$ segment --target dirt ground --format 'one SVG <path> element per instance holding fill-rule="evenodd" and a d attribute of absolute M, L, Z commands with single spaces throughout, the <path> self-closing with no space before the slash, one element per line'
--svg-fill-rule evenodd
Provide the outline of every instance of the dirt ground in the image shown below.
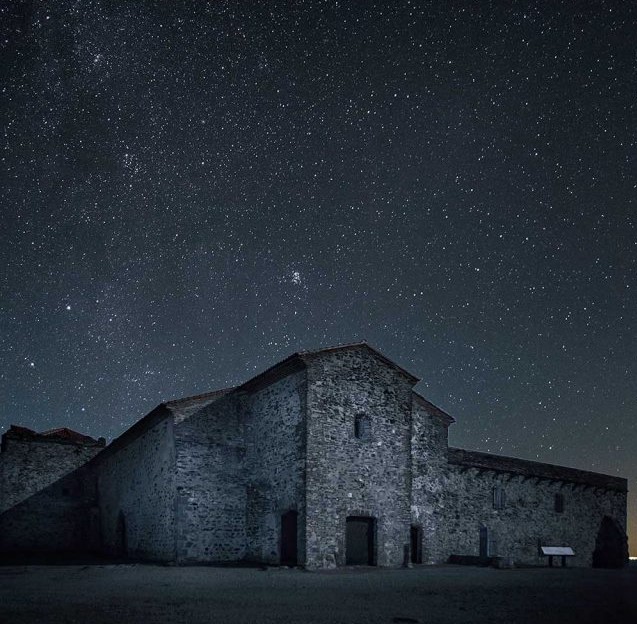
<path fill-rule="evenodd" d="M 100 565 L 0 566 L 0 622 L 4 624 L 111 623 L 212 624 L 219 623 L 339 623 L 346 624 L 415 623 L 474 624 L 500 622 L 508 624 L 545 623 L 610 624 L 637 623 L 637 568 L 610 570 L 544 568 L 504 570 L 450 565 L 409 569 L 343 569 L 321 572 L 272 568 L 165 567 L 139 564 L 121 565 Z"/>

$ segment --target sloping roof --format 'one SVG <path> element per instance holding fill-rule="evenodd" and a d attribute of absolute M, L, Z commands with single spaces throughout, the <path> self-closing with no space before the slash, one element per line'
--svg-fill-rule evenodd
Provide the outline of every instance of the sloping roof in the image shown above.
<path fill-rule="evenodd" d="M 290 374 L 303 369 L 305 365 L 300 356 L 300 352 L 296 352 L 265 370 L 237 387 L 237 391 L 247 391 L 245 392 L 255 391 L 285 377 Z"/>
<path fill-rule="evenodd" d="M 37 432 L 26 427 L 15 425 L 10 425 L 9 430 L 3 435 L 10 434 L 11 436 L 20 437 L 18 436 L 31 437 L 37 435 Z"/>
<path fill-rule="evenodd" d="M 183 421 L 195 412 L 234 390 L 236 388 L 227 388 L 219 390 L 168 401 L 160 404 L 126 430 L 119 436 L 113 440 L 99 456 L 94 458 L 95 462 L 103 461 L 119 450 L 125 447 L 148 430 L 165 419 L 170 418 L 177 424 Z"/>
<path fill-rule="evenodd" d="M 205 407 L 235 389 L 235 387 L 231 387 L 201 394 L 168 401 L 164 404 L 173 414 L 174 419 L 176 423 L 181 422 L 200 409 Z"/>
<path fill-rule="evenodd" d="M 65 427 L 41 432 L 40 435 L 50 438 L 62 439 L 80 443 L 94 443 L 98 441 L 89 436 L 70 429 Z"/>
<path fill-rule="evenodd" d="M 101 452 L 91 459 L 90 463 L 94 464 L 102 462 L 119 450 L 125 447 L 155 425 L 168 418 L 172 418 L 172 412 L 166 408 L 165 404 L 161 403 L 117 437 L 111 441 L 109 445 Z"/>
<path fill-rule="evenodd" d="M 430 402 L 417 392 L 412 390 L 412 395 L 415 401 L 424 408 L 427 412 L 433 416 L 438 418 L 444 422 L 447 426 L 456 422 L 454 418 Z"/>
<path fill-rule="evenodd" d="M 488 470 L 551 480 L 567 482 L 623 492 L 627 492 L 627 480 L 623 478 L 571 468 L 527 460 L 456 448 L 448 448 L 448 460 L 450 464 L 483 470 Z"/>
<path fill-rule="evenodd" d="M 67 428 L 58 428 L 42 432 L 37 432 L 25 427 L 15 425 L 11 425 L 8 431 L 1 437 L 27 439 L 40 441 L 63 442 L 88 445 L 99 445 L 103 447 L 104 443 L 89 436 Z"/>

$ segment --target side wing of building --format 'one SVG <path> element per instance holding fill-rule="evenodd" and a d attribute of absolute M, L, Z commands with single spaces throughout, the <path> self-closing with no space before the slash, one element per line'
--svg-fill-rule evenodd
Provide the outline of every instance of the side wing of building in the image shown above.
<path fill-rule="evenodd" d="M 521 564 L 546 565 L 547 559 L 541 553 L 541 546 L 570 546 L 575 554 L 570 560 L 570 565 L 591 566 L 596 558 L 609 556 L 603 552 L 609 548 L 619 549 L 620 545 L 606 544 L 608 540 L 624 540 L 624 561 L 628 555 L 626 541 L 627 483 L 625 479 L 558 466 L 459 449 L 450 448 L 448 469 L 442 482 L 447 507 L 443 550 L 451 554 L 466 554 L 490 557 L 509 557 Z"/>

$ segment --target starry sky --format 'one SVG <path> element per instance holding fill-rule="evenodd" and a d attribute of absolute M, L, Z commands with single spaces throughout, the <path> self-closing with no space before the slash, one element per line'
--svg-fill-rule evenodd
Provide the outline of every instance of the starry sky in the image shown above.
<path fill-rule="evenodd" d="M 295 351 L 365 339 L 419 377 L 418 391 L 457 418 L 449 437 L 453 445 L 625 476 L 637 483 L 637 375 L 636 58 L 637 6 L 628 2 L 575 2 L 253 1 L 1 0 L 2 226 L 0 230 L 0 430 L 16 423 L 40 430 L 63 426 L 112 440 L 161 401 L 238 384 Z M 630 498 L 632 553 L 637 555 L 637 498 Z"/>

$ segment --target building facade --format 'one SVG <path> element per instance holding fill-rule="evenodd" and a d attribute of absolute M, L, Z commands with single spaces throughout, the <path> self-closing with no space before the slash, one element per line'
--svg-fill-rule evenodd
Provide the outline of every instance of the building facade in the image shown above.
<path fill-rule="evenodd" d="M 244 561 L 322 568 L 349 565 L 399 566 L 405 563 L 442 563 L 455 556 L 485 561 L 502 556 L 519 564 L 546 565 L 539 546 L 570 546 L 575 552 L 571 565 L 622 565 L 627 559 L 626 522 L 627 480 L 600 474 L 448 447 L 448 429 L 454 420 L 412 389 L 419 379 L 365 343 L 295 354 L 238 387 L 161 404 L 104 449 L 97 441 L 74 439 L 76 464 L 64 464 L 48 483 L 13 468 L 22 454 L 11 446 L 17 435 L 13 428 L 5 434 L 0 459 L 0 551 L 96 551 L 116 556 L 181 564 Z M 36 485 L 17 498 L 11 493 L 23 478 Z M 46 520 L 36 509 L 57 508 Z"/>

